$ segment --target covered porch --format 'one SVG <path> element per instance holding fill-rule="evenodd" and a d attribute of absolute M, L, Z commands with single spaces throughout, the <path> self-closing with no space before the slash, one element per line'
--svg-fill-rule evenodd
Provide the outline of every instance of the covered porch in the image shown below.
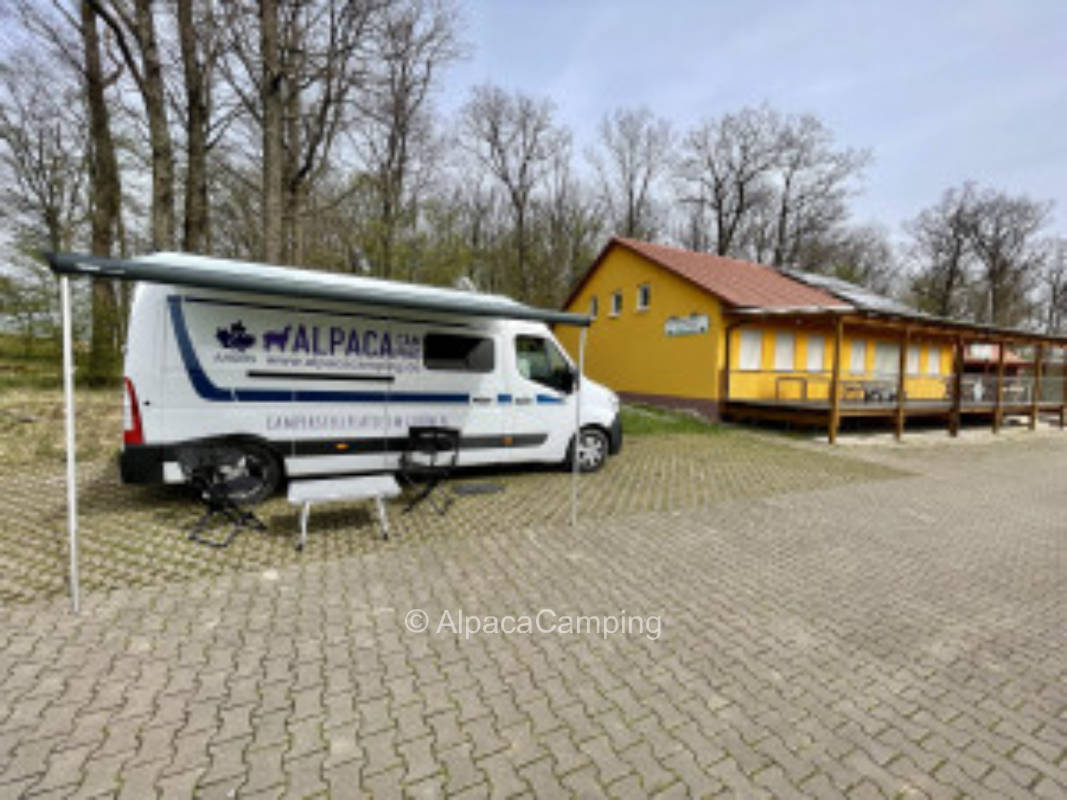
<path fill-rule="evenodd" d="M 926 317 L 868 313 L 772 313 L 755 311 L 735 313 L 725 327 L 725 360 L 722 372 L 721 413 L 726 419 L 775 421 L 825 428 L 830 442 L 835 442 L 843 419 L 890 420 L 898 440 L 903 434 L 908 419 L 943 420 L 949 433 L 955 437 L 963 421 L 983 422 L 997 432 L 1007 416 L 1026 416 L 1032 430 L 1042 414 L 1053 414 L 1063 428 L 1067 403 L 1067 338 L 953 322 Z M 762 341 L 772 342 L 773 358 L 751 352 Z"/>

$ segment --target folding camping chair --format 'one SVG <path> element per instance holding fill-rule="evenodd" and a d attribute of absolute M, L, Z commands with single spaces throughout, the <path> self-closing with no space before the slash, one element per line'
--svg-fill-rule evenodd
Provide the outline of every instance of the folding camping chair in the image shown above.
<path fill-rule="evenodd" d="M 458 429 L 432 426 L 412 426 L 409 430 L 407 442 L 400 458 L 398 476 L 403 484 L 415 491 L 402 513 L 408 513 L 418 504 L 426 499 L 439 514 L 444 514 L 453 501 L 452 497 L 435 496 L 436 489 L 453 472 L 458 460 L 460 434 Z"/>
<path fill-rule="evenodd" d="M 258 485 L 258 479 L 245 475 L 228 475 L 229 470 L 239 467 L 240 453 L 223 447 L 200 446 L 180 449 L 177 455 L 179 466 L 188 483 L 197 491 L 205 508 L 204 514 L 193 524 L 188 534 L 190 540 L 216 548 L 227 548 L 241 530 L 248 528 L 264 531 L 267 526 L 251 511 L 240 507 L 232 498 L 232 494 L 247 491 Z M 205 533 L 216 517 L 232 524 L 229 533 L 221 538 L 213 538 Z"/>

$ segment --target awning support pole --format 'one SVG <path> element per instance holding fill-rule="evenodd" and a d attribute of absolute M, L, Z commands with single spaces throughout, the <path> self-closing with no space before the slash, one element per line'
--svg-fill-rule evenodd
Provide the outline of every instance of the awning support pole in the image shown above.
<path fill-rule="evenodd" d="M 582 384 L 584 380 L 584 357 L 587 329 L 583 326 L 579 332 L 578 374 L 577 389 L 575 393 L 575 423 L 574 448 L 572 462 L 572 494 L 571 523 L 572 527 L 577 527 L 578 504 L 579 455 L 581 432 L 581 406 Z"/>
<path fill-rule="evenodd" d="M 74 402 L 74 374 L 72 330 L 71 297 L 69 278 L 64 274 L 60 279 L 60 293 L 63 347 L 63 378 L 65 409 L 66 459 L 67 503 L 67 523 L 69 539 L 69 581 L 73 613 L 80 613 L 79 567 L 78 562 L 76 462 Z"/>

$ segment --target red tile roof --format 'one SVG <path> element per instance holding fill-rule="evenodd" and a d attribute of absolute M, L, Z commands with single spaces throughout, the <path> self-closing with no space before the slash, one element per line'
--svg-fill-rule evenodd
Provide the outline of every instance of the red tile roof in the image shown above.
<path fill-rule="evenodd" d="M 852 308 L 848 303 L 830 294 L 790 278 L 771 267 L 735 259 L 615 236 L 599 255 L 593 266 L 568 300 L 568 306 L 613 246 L 621 246 L 659 265 L 736 307 L 774 309 L 828 307 L 839 309 Z"/>
<path fill-rule="evenodd" d="M 827 306 L 838 308 L 850 307 L 848 303 L 824 291 L 814 288 L 788 277 L 771 267 L 736 259 L 625 238 L 616 237 L 614 241 L 714 294 L 733 306 L 767 308 L 820 307 Z"/>

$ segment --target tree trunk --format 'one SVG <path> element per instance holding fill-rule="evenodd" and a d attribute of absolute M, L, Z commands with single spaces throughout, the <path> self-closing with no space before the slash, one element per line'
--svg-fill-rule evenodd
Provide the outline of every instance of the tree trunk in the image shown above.
<path fill-rule="evenodd" d="M 261 97 L 263 115 L 262 134 L 262 219 L 263 259 L 269 263 L 281 263 L 283 255 L 283 135 L 284 112 L 279 36 L 279 13 L 277 0 L 259 0 L 260 24 L 260 46 L 262 62 Z"/>
<path fill-rule="evenodd" d="M 184 207 L 184 223 L 182 245 L 184 251 L 201 253 L 206 251 L 208 216 L 207 163 L 210 88 L 204 78 L 204 71 L 197 54 L 198 38 L 193 16 L 193 0 L 177 0 L 177 15 L 186 94 L 186 181 Z"/>
<path fill-rule="evenodd" d="M 90 152 L 91 232 L 91 253 L 100 256 L 111 256 L 115 228 L 120 209 L 121 188 L 105 93 L 105 81 L 102 70 L 95 13 L 86 0 L 81 3 L 81 33 L 85 54 L 86 98 L 89 118 Z M 96 277 L 92 282 L 91 331 L 90 350 L 87 377 L 91 385 L 106 384 L 118 378 L 119 352 L 116 340 L 117 320 L 116 298 L 111 280 Z"/>
<path fill-rule="evenodd" d="M 143 74 L 142 92 L 149 129 L 152 170 L 151 236 L 153 250 L 172 250 L 174 241 L 174 177 L 173 150 L 166 110 L 166 97 L 158 48 L 151 0 L 136 0 L 136 31 L 142 54 Z"/>

